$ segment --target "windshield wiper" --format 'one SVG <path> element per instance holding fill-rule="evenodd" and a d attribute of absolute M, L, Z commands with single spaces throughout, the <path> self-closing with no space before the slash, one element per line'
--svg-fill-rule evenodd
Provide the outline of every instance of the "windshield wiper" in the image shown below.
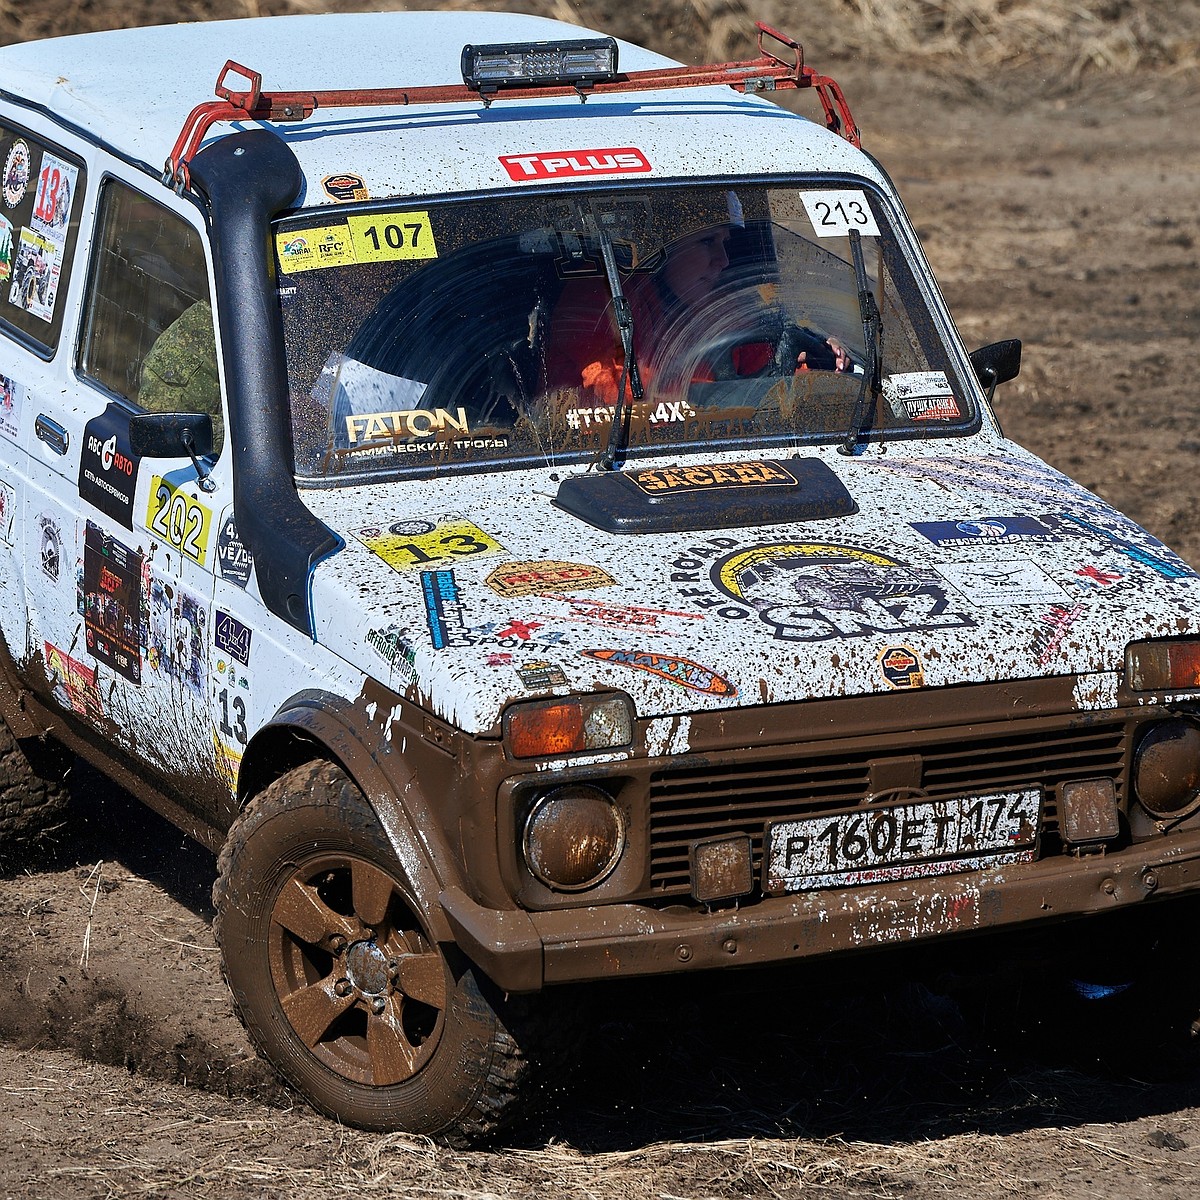
<path fill-rule="evenodd" d="M 633 408 L 625 399 L 627 386 L 636 401 L 642 400 L 644 393 L 634 349 L 634 325 L 631 307 L 623 292 L 619 276 L 614 249 L 607 232 L 600 227 L 599 238 L 604 266 L 613 302 L 613 309 L 622 345 L 623 361 L 608 441 L 599 463 L 606 471 L 615 469 L 618 456 L 623 454 L 628 438 Z"/>
<path fill-rule="evenodd" d="M 867 360 L 847 435 L 837 451 L 845 455 L 853 455 L 862 436 L 870 413 L 876 407 L 881 390 L 881 348 L 882 326 L 881 314 L 867 276 L 861 244 L 861 233 L 852 228 L 848 233 L 858 292 L 858 300 L 863 327 Z"/>

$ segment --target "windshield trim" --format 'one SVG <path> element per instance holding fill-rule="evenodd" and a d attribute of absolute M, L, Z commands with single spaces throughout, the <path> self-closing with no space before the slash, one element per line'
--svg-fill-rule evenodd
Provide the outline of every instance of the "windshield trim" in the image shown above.
<path fill-rule="evenodd" d="M 870 428 L 859 446 L 862 453 L 877 445 L 914 441 L 926 442 L 974 436 L 995 421 L 969 361 L 969 356 L 907 214 L 887 175 L 873 161 L 884 180 L 849 172 L 789 172 L 776 175 L 755 174 L 674 176 L 651 179 L 594 181 L 584 189 L 564 183 L 392 197 L 330 206 L 293 207 L 279 213 L 271 222 L 272 237 L 303 221 L 323 221 L 379 211 L 385 207 L 429 208 L 471 202 L 509 200 L 535 195 L 540 199 L 577 195 L 601 196 L 630 190 L 655 190 L 685 187 L 830 188 L 854 187 L 867 190 L 886 215 L 886 223 L 896 241 L 910 281 L 932 321 L 931 335 L 940 341 L 967 393 L 970 419 L 953 425 L 890 428 L 876 437 Z M 557 450 L 552 460 L 537 452 L 483 461 L 444 457 L 439 460 L 317 475 L 295 475 L 296 486 L 307 489 L 341 488 L 400 480 L 437 478 L 449 472 L 471 474 L 544 468 L 570 470 L 588 466 L 596 457 L 595 447 L 575 451 Z M 790 450 L 834 446 L 844 438 L 844 430 L 802 435 L 790 432 L 665 446 L 658 444 L 624 446 L 621 465 L 665 454 L 687 456 L 725 450 L 772 449 L 785 444 Z M 278 279 L 281 290 L 286 276 Z"/>

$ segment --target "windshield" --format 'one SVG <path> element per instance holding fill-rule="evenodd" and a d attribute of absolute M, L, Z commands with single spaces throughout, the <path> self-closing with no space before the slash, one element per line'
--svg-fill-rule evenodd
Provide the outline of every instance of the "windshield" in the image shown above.
<path fill-rule="evenodd" d="M 865 186 L 832 187 L 823 185 L 658 186 L 564 195 L 531 194 L 301 215 L 281 223 L 276 234 L 298 477 L 361 483 L 362 477 L 445 467 L 585 462 L 605 453 L 619 399 L 625 406 L 622 454 L 845 441 L 856 425 L 864 439 L 960 432 L 975 424 L 973 402 L 906 262 L 879 197 Z M 624 336 L 614 315 L 613 284 L 619 285 Z M 878 358 L 880 388 L 863 386 Z"/>

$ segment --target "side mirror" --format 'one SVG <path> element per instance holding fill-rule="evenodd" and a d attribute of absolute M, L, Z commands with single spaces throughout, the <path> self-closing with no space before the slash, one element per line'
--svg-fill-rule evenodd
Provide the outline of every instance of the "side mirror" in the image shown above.
<path fill-rule="evenodd" d="M 147 412 L 131 416 L 129 424 L 130 447 L 133 453 L 141 457 L 168 458 L 191 456 L 201 457 L 211 453 L 213 448 L 213 427 L 211 415 L 201 413 Z"/>
<path fill-rule="evenodd" d="M 130 450 L 139 457 L 158 458 L 189 457 L 196 470 L 200 488 L 207 492 L 214 490 L 216 485 L 210 478 L 210 470 L 200 459 L 213 451 L 213 428 L 212 417 L 206 413 L 146 412 L 131 416 L 129 424 Z"/>
<path fill-rule="evenodd" d="M 986 391 L 989 404 L 997 386 L 1014 378 L 1019 374 L 1021 358 L 1022 344 L 1019 339 L 1008 339 L 979 348 L 972 352 L 969 357 L 979 382 Z"/>

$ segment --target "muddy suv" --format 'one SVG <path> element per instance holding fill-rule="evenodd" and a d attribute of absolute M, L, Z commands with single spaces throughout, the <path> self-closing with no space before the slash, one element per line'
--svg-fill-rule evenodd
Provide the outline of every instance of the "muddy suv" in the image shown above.
<path fill-rule="evenodd" d="M 386 13 L 172 26 L 68 38 L 0 50 L 0 532 L 3 701 L 10 760 L 57 745 L 88 759 L 219 855 L 216 930 L 236 1005 L 256 1045 L 316 1107 L 348 1123 L 469 1139 L 509 1120 L 563 1020 L 545 1016 L 556 985 L 745 967 L 1098 913 L 1186 893 L 1200 886 L 1200 613 L 1197 573 L 1140 527 L 1000 434 L 990 391 L 1019 370 L 1018 343 L 964 350 L 891 183 L 866 153 L 839 87 L 804 63 L 798 44 L 760 25 L 756 59 L 694 69 L 554 21 L 490 14 Z M 55 819 L 56 787 L 42 783 L 5 801 L 7 849 Z M 759 93 L 808 89 L 823 119 L 797 116 Z M 129 62 L 158 63 L 153 86 L 130 85 Z"/>

